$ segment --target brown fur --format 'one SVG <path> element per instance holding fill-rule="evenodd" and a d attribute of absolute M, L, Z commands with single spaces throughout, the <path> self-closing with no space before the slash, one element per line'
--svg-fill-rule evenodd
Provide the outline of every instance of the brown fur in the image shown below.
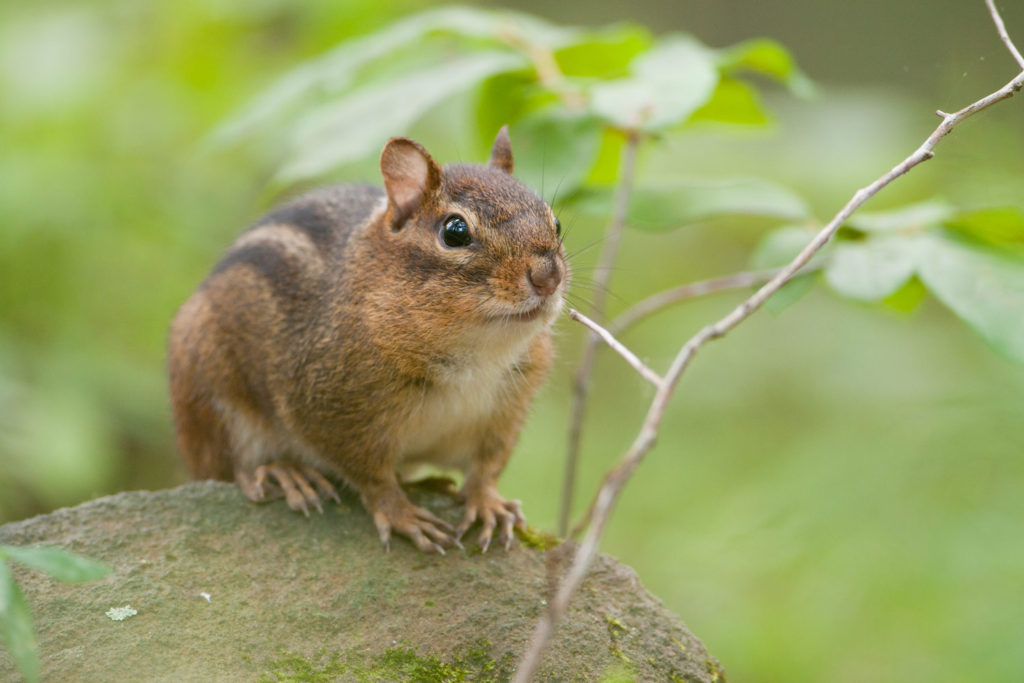
<path fill-rule="evenodd" d="M 241 235 L 197 292 L 182 306 L 172 325 L 169 353 L 170 384 L 179 446 L 194 478 L 237 479 L 251 499 L 263 499 L 262 469 L 281 462 L 295 476 L 304 465 L 356 488 L 386 543 L 393 528 L 427 551 L 453 545 L 452 531 L 409 503 L 398 485 L 399 473 L 426 462 L 464 471 L 466 516 L 460 532 L 478 517 L 484 523 L 480 541 L 485 547 L 495 526 L 501 524 L 501 540 L 511 541 L 511 525 L 523 523 L 516 504 L 498 497 L 495 484 L 514 446 L 530 402 L 550 367 L 552 355 L 550 325 L 558 310 L 569 273 L 550 207 L 511 176 L 512 156 L 505 128 L 496 139 L 490 165 L 457 165 L 441 169 L 419 144 L 404 138 L 391 139 L 380 157 L 387 192 L 364 186 L 341 185 L 312 192 L 276 210 Z M 448 248 L 439 235 L 442 224 L 452 213 L 465 217 L 474 240 L 470 247 Z"/>

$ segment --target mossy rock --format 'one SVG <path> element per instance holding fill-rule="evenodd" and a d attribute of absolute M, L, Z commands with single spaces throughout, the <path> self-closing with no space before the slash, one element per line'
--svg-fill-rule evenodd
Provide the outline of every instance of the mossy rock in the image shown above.
<path fill-rule="evenodd" d="M 14 567 L 33 613 L 42 657 L 44 681 L 166 680 L 171 681 L 500 681 L 509 679 L 550 594 L 552 577 L 564 570 L 568 555 L 562 548 L 544 550 L 517 542 L 512 549 L 451 551 L 445 556 L 425 556 L 400 539 L 385 553 L 368 518 L 353 496 L 306 520 L 278 501 L 260 506 L 247 502 L 234 486 L 204 481 L 165 491 L 125 493 L 0 527 L 0 543 L 23 546 L 53 545 L 106 562 L 115 572 L 99 582 L 64 586 L 36 571 Z M 643 587 L 632 570 L 603 555 L 598 557 L 545 655 L 538 681 L 722 681 L 720 666 L 680 621 Z M 416 489 L 412 498 L 453 522 L 461 508 L 444 494 Z M 12 661 L 0 647 L 0 680 L 19 680 Z M 118 623 L 105 616 L 108 609 L 131 604 L 138 614 Z"/>

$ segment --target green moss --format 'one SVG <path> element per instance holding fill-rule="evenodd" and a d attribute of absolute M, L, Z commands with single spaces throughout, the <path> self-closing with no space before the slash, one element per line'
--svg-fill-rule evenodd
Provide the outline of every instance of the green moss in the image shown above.
<path fill-rule="evenodd" d="M 264 674 L 259 679 L 261 683 L 325 683 L 336 680 L 340 676 L 348 672 L 345 664 L 332 657 L 328 663 L 317 665 L 293 653 L 284 653 L 270 664 L 270 670 Z"/>
<path fill-rule="evenodd" d="M 385 652 L 377 662 L 381 672 L 400 680 L 439 682 L 459 682 L 466 681 L 469 671 L 457 662 L 444 662 L 436 656 L 420 656 L 412 649 L 397 648 Z"/>
<path fill-rule="evenodd" d="M 705 668 L 711 676 L 711 683 L 726 683 L 726 679 L 724 671 L 716 660 L 712 658 L 705 659 Z"/>
<path fill-rule="evenodd" d="M 373 656 L 352 652 L 329 655 L 322 653 L 315 662 L 292 653 L 285 653 L 270 663 L 268 671 L 259 678 L 262 683 L 324 683 L 338 680 L 369 682 L 413 681 L 417 683 L 458 683 L 469 682 L 492 683 L 509 678 L 512 663 L 508 657 L 500 665 L 490 655 L 491 642 L 482 640 L 475 643 L 462 653 L 449 660 L 444 660 L 435 655 L 420 655 L 413 648 L 395 647 Z"/>
<path fill-rule="evenodd" d="M 626 632 L 627 630 L 626 626 L 619 620 L 609 615 L 605 615 L 605 620 L 609 627 L 609 631 L 613 638 L 616 632 Z"/>
<path fill-rule="evenodd" d="M 626 664 L 632 664 L 632 660 L 619 648 L 618 644 L 613 642 L 610 646 L 609 650 L 612 654 L 614 656 Z"/>
<path fill-rule="evenodd" d="M 545 533 L 527 525 L 524 529 L 516 529 L 515 534 L 524 546 L 543 551 L 553 548 L 561 544 L 562 540 L 553 535 Z"/>
<path fill-rule="evenodd" d="M 621 649 L 619 645 L 619 637 L 628 633 L 627 627 L 620 621 L 610 615 L 605 615 L 605 620 L 608 625 L 610 644 L 609 648 L 611 653 L 625 664 L 632 665 L 632 661 Z"/>
<path fill-rule="evenodd" d="M 638 679 L 635 670 L 631 667 L 622 663 L 614 665 L 604 672 L 601 678 L 601 683 L 632 683 Z"/>

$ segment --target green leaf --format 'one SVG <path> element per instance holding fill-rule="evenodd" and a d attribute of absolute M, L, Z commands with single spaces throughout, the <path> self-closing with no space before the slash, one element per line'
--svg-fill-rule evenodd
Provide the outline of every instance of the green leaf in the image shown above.
<path fill-rule="evenodd" d="M 566 198 L 577 190 L 592 167 L 597 157 L 601 140 L 600 122 L 592 116 L 570 112 L 557 108 L 538 113 L 523 120 L 513 128 L 512 135 L 515 164 L 515 174 L 521 181 L 547 197 L 553 197 L 556 192 Z"/>
<path fill-rule="evenodd" d="M 591 32 L 577 38 L 574 43 L 557 51 L 555 57 L 561 71 L 567 78 L 613 78 L 627 75 L 630 63 L 634 58 L 652 45 L 653 40 L 649 32 L 643 27 L 632 25 L 622 25 Z"/>
<path fill-rule="evenodd" d="M 475 85 L 482 79 L 500 72 L 522 68 L 525 59 L 515 54 L 496 52 L 483 52 L 458 58 L 444 64 L 432 66 L 392 81 L 375 84 L 359 89 L 311 111 L 296 124 L 290 159 L 275 177 L 279 182 L 291 182 L 318 176 L 342 164 L 357 160 L 377 152 L 388 138 L 404 131 L 429 109 L 451 96 Z"/>
<path fill-rule="evenodd" d="M 625 136 L 614 129 L 605 128 L 601 133 L 599 147 L 596 159 L 586 180 L 587 185 L 607 187 L 613 184 L 618 180 L 622 153 L 625 142 Z"/>
<path fill-rule="evenodd" d="M 799 220 L 807 217 L 808 209 L 803 200 L 786 188 L 771 182 L 755 178 L 740 178 L 718 181 L 680 181 L 656 185 L 637 186 L 631 195 L 629 221 L 631 227 L 647 231 L 658 232 L 673 230 L 694 222 L 724 215 L 746 215 L 771 217 L 789 220 Z M 593 215 L 608 215 L 612 206 L 612 188 L 591 188 L 579 194 L 577 200 L 580 209 Z"/>
<path fill-rule="evenodd" d="M 900 232 L 920 232 L 937 226 L 953 214 L 953 209 L 943 201 L 931 200 L 890 210 L 879 212 L 858 212 L 849 219 L 847 225 L 859 231 L 871 233 Z"/>
<path fill-rule="evenodd" d="M 798 220 L 808 216 L 808 207 L 800 197 L 781 185 L 755 178 L 741 178 L 722 181 L 696 182 L 638 189 L 630 213 L 630 222 L 637 227 L 652 230 L 673 229 L 681 225 L 722 215 L 740 215 L 765 216 L 789 220 Z"/>
<path fill-rule="evenodd" d="M 786 226 L 769 232 L 754 250 L 751 261 L 752 267 L 759 270 L 783 267 L 791 262 L 815 237 L 817 231 L 806 227 L 798 226 Z M 830 244 L 821 249 L 804 268 L 811 268 L 821 266 L 832 248 Z"/>
<path fill-rule="evenodd" d="M 896 235 L 836 244 L 825 270 L 825 279 L 832 288 L 841 295 L 861 301 L 876 301 L 894 294 L 913 276 L 917 265 L 917 246 L 915 238 Z"/>
<path fill-rule="evenodd" d="M 0 551 L 9 558 L 31 568 L 43 571 L 55 579 L 67 583 L 79 583 L 99 579 L 108 575 L 111 570 L 106 566 L 89 558 L 74 554 L 55 547 L 18 547 L 5 545 L 0 547 Z"/>
<path fill-rule="evenodd" d="M 756 90 L 744 82 L 730 78 L 721 78 L 710 100 L 690 117 L 690 122 L 710 122 L 743 125 L 763 125 L 770 121 L 759 103 Z"/>
<path fill-rule="evenodd" d="M 761 38 L 747 41 L 718 52 L 717 63 L 724 73 L 731 75 L 740 70 L 746 70 L 772 78 L 784 84 L 795 94 L 802 97 L 812 96 L 815 90 L 813 82 L 799 69 L 789 52 L 776 41 Z"/>
<path fill-rule="evenodd" d="M 918 307 L 927 295 L 927 289 L 917 276 L 911 278 L 900 288 L 895 292 L 883 300 L 883 304 L 890 309 L 903 313 L 910 313 Z"/>
<path fill-rule="evenodd" d="M 1003 206 L 956 213 L 945 222 L 945 226 L 952 230 L 997 247 L 1024 247 L 1024 209 L 1017 206 Z"/>
<path fill-rule="evenodd" d="M 396 24 L 417 27 L 421 33 L 437 32 L 478 39 L 491 39 L 504 44 L 519 41 L 527 41 L 532 45 L 556 50 L 576 39 L 582 32 L 577 28 L 557 26 L 533 15 L 505 9 L 490 10 L 464 6 L 451 6 L 423 12 Z"/>
<path fill-rule="evenodd" d="M 752 267 L 759 270 L 779 268 L 787 265 L 808 245 L 815 236 L 817 231 L 801 226 L 786 226 L 768 233 L 755 249 L 751 261 Z M 792 278 L 774 295 L 765 302 L 765 309 L 773 314 L 778 314 L 795 303 L 810 291 L 816 282 L 818 273 L 814 271 L 825 262 L 832 246 L 828 245 L 818 252 L 805 267 Z"/>
<path fill-rule="evenodd" d="M 942 235 L 932 234 L 923 236 L 920 241 L 919 266 L 919 277 L 933 294 L 998 350 L 1015 360 L 1024 363 L 1024 259 L 998 253 L 992 250 L 963 243 Z"/>
<path fill-rule="evenodd" d="M 19 669 L 26 680 L 33 682 L 40 679 L 40 663 L 31 615 L 24 597 L 16 583 L 14 577 L 8 564 L 0 558 L 0 639 L 6 647 L 8 653 Z"/>
<path fill-rule="evenodd" d="M 322 56 L 303 64 L 284 76 L 235 115 L 231 116 L 212 133 L 209 142 L 214 146 L 230 144 L 258 129 L 265 128 L 302 106 L 344 92 L 352 87 L 363 69 L 372 63 L 404 50 L 413 50 L 429 35 L 453 36 L 471 39 L 484 44 L 507 46 L 511 40 L 528 38 L 531 44 L 556 49 L 569 43 L 580 33 L 578 29 L 562 28 L 528 15 L 509 11 L 494 11 L 463 7 L 449 7 L 430 10 L 414 15 L 367 36 L 343 42 Z M 394 100 L 390 105 L 398 109 L 400 100 Z"/>
<path fill-rule="evenodd" d="M 520 70 L 500 73 L 483 80 L 476 94 L 475 111 L 477 141 L 480 147 L 480 152 L 489 152 L 496 133 L 503 125 L 513 126 L 531 112 L 546 104 L 550 104 L 554 96 L 539 91 L 534 70 L 528 68 Z M 519 150 L 518 139 L 512 147 L 517 157 Z M 547 95 L 547 100 L 539 99 L 538 94 Z"/>
<path fill-rule="evenodd" d="M 641 129 L 651 132 L 657 132 L 682 122 L 711 98 L 718 80 L 718 74 L 711 53 L 707 48 L 691 38 L 683 36 L 674 36 L 660 42 L 650 50 L 633 60 L 630 77 L 597 83 L 590 90 L 590 106 L 592 111 L 610 124 L 624 130 Z"/>
<path fill-rule="evenodd" d="M 678 183 L 654 187 L 641 187 L 636 191 L 629 220 L 635 227 L 651 230 L 673 229 L 682 225 L 722 215 L 743 215 L 771 217 L 787 220 L 801 220 L 810 214 L 806 203 L 789 189 L 772 182 L 755 178 L 737 178 L 728 180 Z"/>
<path fill-rule="evenodd" d="M 774 315 L 778 315 L 804 297 L 814 286 L 817 280 L 817 272 L 799 272 L 785 284 L 775 294 L 765 301 L 764 309 Z"/>

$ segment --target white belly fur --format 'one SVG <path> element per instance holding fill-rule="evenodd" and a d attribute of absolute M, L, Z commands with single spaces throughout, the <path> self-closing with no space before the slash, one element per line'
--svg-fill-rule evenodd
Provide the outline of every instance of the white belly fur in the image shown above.
<path fill-rule="evenodd" d="M 506 394 L 510 374 L 517 372 L 515 364 L 526 350 L 528 340 L 511 348 L 507 346 L 496 353 L 484 355 L 474 353 L 463 363 L 439 373 L 434 384 L 425 390 L 421 402 L 413 408 L 404 424 L 395 426 L 400 432 L 397 467 L 400 473 L 428 464 L 465 471 L 480 438 L 481 423 L 488 419 L 503 402 L 511 399 Z"/>

